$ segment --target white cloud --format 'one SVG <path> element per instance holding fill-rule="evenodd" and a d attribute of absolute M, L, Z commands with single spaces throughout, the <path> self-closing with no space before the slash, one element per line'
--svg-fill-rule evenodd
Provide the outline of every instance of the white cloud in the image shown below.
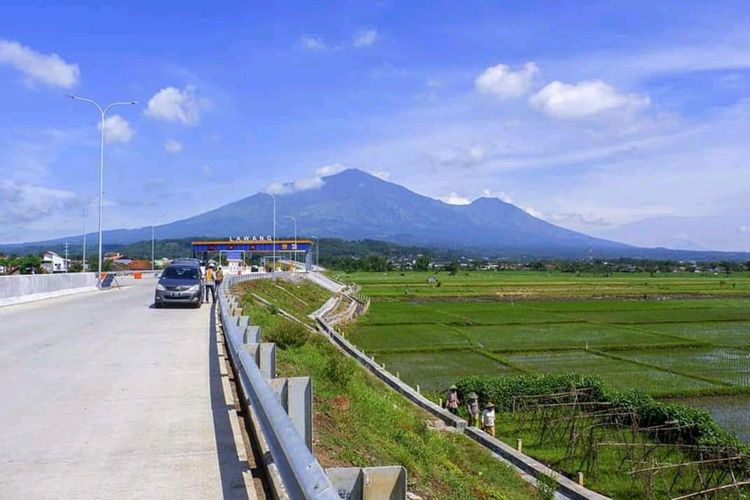
<path fill-rule="evenodd" d="M 743 225 L 738 228 L 739 232 L 744 233 L 750 233 L 750 226 L 748 225 Z"/>
<path fill-rule="evenodd" d="M 176 140 L 172 139 L 167 139 L 164 144 L 164 148 L 167 153 L 174 154 L 180 153 L 184 147 L 182 143 Z"/>
<path fill-rule="evenodd" d="M 267 192 L 279 195 L 320 188 L 324 183 L 320 177 L 314 177 L 310 178 L 305 178 L 287 183 L 283 183 L 275 182 L 270 184 L 266 189 Z"/>
<path fill-rule="evenodd" d="M 527 62 L 521 70 L 513 72 L 508 65 L 500 64 L 488 68 L 479 75 L 475 80 L 475 86 L 481 93 L 490 94 L 500 98 L 508 98 L 519 97 L 527 93 L 532 83 L 534 78 L 538 73 L 538 66 L 533 62 Z"/>
<path fill-rule="evenodd" d="M 128 122 L 120 114 L 116 114 L 104 120 L 104 129 L 105 141 L 112 144 L 119 143 L 129 143 L 135 133 Z M 101 125 L 99 125 L 99 129 L 101 130 Z"/>
<path fill-rule="evenodd" d="M 148 116 L 156 119 L 179 122 L 186 125 L 196 125 L 200 120 L 200 114 L 201 110 L 207 107 L 208 103 L 205 99 L 201 99 L 196 96 L 195 87 L 191 85 L 187 85 L 183 90 L 171 86 L 162 89 L 158 92 L 150 99 L 144 112 Z"/>
<path fill-rule="evenodd" d="M 303 35 L 298 42 L 298 46 L 303 49 L 307 50 L 316 51 L 323 51 L 327 49 L 327 46 L 321 38 L 317 36 Z"/>
<path fill-rule="evenodd" d="M 76 194 L 69 191 L 49 188 L 11 180 L 2 180 L 0 184 L 0 225 L 19 225 L 53 215 L 56 210 L 66 208 L 78 202 Z"/>
<path fill-rule="evenodd" d="M 324 176 L 333 175 L 342 171 L 346 169 L 344 165 L 337 163 L 328 165 L 316 169 L 316 175 L 320 177 Z"/>
<path fill-rule="evenodd" d="M 364 48 L 372 46 L 376 42 L 378 38 L 378 33 L 376 29 L 366 29 L 358 32 L 353 36 L 352 43 L 355 48 Z"/>
<path fill-rule="evenodd" d="M 601 80 L 581 81 L 576 84 L 568 84 L 557 81 L 551 82 L 530 98 L 530 104 L 538 110 L 552 117 L 564 119 L 572 119 L 583 118 L 616 109 L 636 109 L 648 106 L 650 102 L 649 97 L 636 94 L 623 94 Z"/>
<path fill-rule="evenodd" d="M 450 192 L 447 196 L 443 196 L 439 198 L 442 202 L 452 205 L 466 205 L 472 203 L 468 198 L 461 196 L 454 192 Z"/>
<path fill-rule="evenodd" d="M 203 165 L 202 170 L 203 175 L 207 177 L 211 176 L 211 175 L 213 172 L 213 168 L 211 165 L 207 164 L 205 165 Z"/>
<path fill-rule="evenodd" d="M 379 179 L 387 181 L 390 177 L 390 172 L 382 169 L 376 169 L 374 170 L 368 170 L 368 173 L 372 174 L 374 176 L 379 178 Z"/>
<path fill-rule="evenodd" d="M 0 64 L 4 63 L 12 66 L 27 76 L 29 82 L 39 81 L 48 85 L 66 88 L 71 88 L 79 82 L 80 72 L 78 65 L 65 62 L 61 57 L 54 53 L 48 54 L 39 53 L 28 47 L 22 45 L 17 42 L 0 39 Z"/>

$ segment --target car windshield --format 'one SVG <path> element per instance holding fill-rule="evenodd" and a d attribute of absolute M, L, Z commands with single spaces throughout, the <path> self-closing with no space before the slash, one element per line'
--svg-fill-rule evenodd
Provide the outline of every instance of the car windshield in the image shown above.
<path fill-rule="evenodd" d="M 165 269 L 162 275 L 162 277 L 173 279 L 183 279 L 198 280 L 200 277 L 200 272 L 198 268 L 194 266 L 170 266 Z"/>

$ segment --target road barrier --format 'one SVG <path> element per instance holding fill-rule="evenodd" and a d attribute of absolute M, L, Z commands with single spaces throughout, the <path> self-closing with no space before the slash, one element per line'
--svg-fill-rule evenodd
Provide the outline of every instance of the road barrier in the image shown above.
<path fill-rule="evenodd" d="M 219 289 L 219 300 L 220 312 L 230 357 L 240 384 L 242 397 L 246 398 L 246 404 L 252 412 L 270 454 L 274 472 L 280 480 L 283 491 L 276 493 L 281 497 L 287 497 L 293 499 L 334 499 L 339 498 L 335 488 L 323 469 L 315 458 L 294 422 L 290 417 L 256 362 L 256 357 L 249 352 L 246 342 L 249 325 L 247 321 L 240 322 L 239 317 L 231 314 L 230 310 L 237 312 L 237 308 L 232 304 L 228 292 L 231 286 L 241 282 L 261 278 L 250 275 L 226 277 L 224 283 Z M 308 399 L 306 390 L 294 392 L 300 393 L 312 403 L 311 390 L 310 386 Z M 251 345 L 250 350 L 255 349 L 260 354 L 262 344 Z"/>
<path fill-rule="evenodd" d="M 7 276 L 0 276 L 0 306 L 17 304 L 49 298 L 96 290 L 96 273 L 57 273 L 55 274 L 17 275 Z"/>

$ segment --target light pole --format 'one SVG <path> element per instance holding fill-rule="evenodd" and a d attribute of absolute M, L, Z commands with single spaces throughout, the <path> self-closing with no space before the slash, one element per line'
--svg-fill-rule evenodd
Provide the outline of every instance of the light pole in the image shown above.
<path fill-rule="evenodd" d="M 284 217 L 291 219 L 294 223 L 294 247 L 295 251 L 293 256 L 293 260 L 296 265 L 297 257 L 297 251 L 296 253 L 297 247 L 297 221 L 295 217 L 290 215 L 288 215 Z"/>
<path fill-rule="evenodd" d="M 261 192 L 271 197 L 273 201 L 273 239 L 272 254 L 272 258 L 273 264 L 272 273 L 275 272 L 276 264 L 276 200 L 274 195 L 268 192 Z"/>
<path fill-rule="evenodd" d="M 155 226 L 156 225 L 152 224 L 151 253 L 151 265 L 152 263 L 151 270 L 154 271 L 155 269 Z"/>
<path fill-rule="evenodd" d="M 83 235 L 82 258 L 82 272 L 86 273 L 86 254 L 87 232 L 87 223 L 88 205 L 86 205 L 84 209 L 84 231 Z"/>
<path fill-rule="evenodd" d="M 104 163 L 105 122 L 105 116 L 107 111 L 114 106 L 123 105 L 135 105 L 138 101 L 132 101 L 114 102 L 109 104 L 103 108 L 94 100 L 87 98 L 73 95 L 69 95 L 70 98 L 91 103 L 97 108 L 100 113 L 101 117 L 100 125 L 101 131 L 100 158 L 99 200 L 98 240 L 98 256 L 97 279 L 98 286 L 101 290 L 102 277 L 102 232 L 103 210 L 103 185 Z"/>
<path fill-rule="evenodd" d="M 316 260 L 316 267 L 319 267 L 319 239 L 317 236 L 313 236 L 311 237 L 315 239 Z"/>

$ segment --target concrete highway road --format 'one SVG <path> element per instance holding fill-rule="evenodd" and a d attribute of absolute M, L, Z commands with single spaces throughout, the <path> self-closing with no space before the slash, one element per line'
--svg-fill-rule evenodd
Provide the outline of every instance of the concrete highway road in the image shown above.
<path fill-rule="evenodd" d="M 238 427 L 220 365 L 209 305 L 198 309 L 155 309 L 151 307 L 155 281 L 150 279 L 120 288 L 0 308 L 0 498 L 108 499 L 113 498 L 178 499 L 255 498 Z"/>

